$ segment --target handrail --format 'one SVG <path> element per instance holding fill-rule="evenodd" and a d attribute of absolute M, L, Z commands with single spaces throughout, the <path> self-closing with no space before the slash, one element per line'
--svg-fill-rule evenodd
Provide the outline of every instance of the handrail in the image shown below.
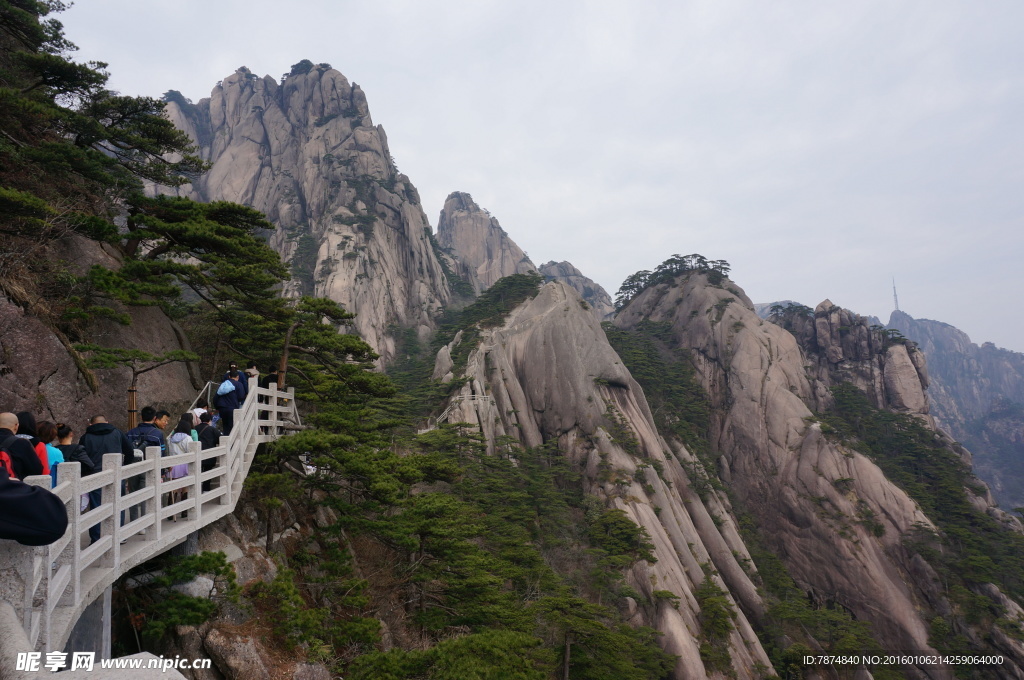
<path fill-rule="evenodd" d="M 48 546 L 31 547 L 0 539 L 0 571 L 6 575 L 0 586 L 0 600 L 8 600 L 19 616 L 29 644 L 38 651 L 62 650 L 83 610 L 108 587 L 130 569 L 184 541 L 188 535 L 233 512 L 258 446 L 290 433 L 300 425 L 293 388 L 279 392 L 276 383 L 262 389 L 252 379 L 249 396 L 237 412 L 231 435 L 222 437 L 220 445 L 202 452 L 199 442 L 191 442 L 188 454 L 161 457 L 159 447 L 147 447 L 145 460 L 124 467 L 121 452 L 105 454 L 101 471 L 82 479 L 79 462 L 63 462 L 58 468 L 58 485 L 51 490 L 65 503 L 70 525 L 62 537 Z M 85 513 L 80 512 L 79 498 L 84 492 L 101 489 L 103 503 Z M 160 471 L 182 462 L 189 465 L 187 476 L 165 482 Z M 130 492 L 122 492 L 123 480 L 143 476 L 143 488 Z M 28 476 L 24 482 L 50 488 L 50 476 Z M 101 538 L 90 546 L 88 532 L 96 523 L 101 525 Z M 185 499 L 164 506 L 174 490 L 186 490 Z M 0 655 L 11 642 L 0 639 Z M 214 461 L 212 468 L 203 471 L 203 461 Z"/>
<path fill-rule="evenodd" d="M 468 395 L 455 395 L 444 411 L 435 418 L 429 419 L 426 428 L 417 430 L 417 434 L 424 434 L 435 429 L 448 418 L 457 404 L 464 402 L 480 402 L 493 403 L 493 398 L 489 395 L 481 395 L 472 394 Z"/>

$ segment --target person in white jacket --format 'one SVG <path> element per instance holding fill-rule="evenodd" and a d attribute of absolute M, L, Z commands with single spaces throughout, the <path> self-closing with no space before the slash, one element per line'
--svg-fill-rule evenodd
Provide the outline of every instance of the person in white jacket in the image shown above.
<path fill-rule="evenodd" d="M 167 455 L 174 456 L 190 453 L 190 443 L 199 439 L 193 428 L 193 415 L 190 411 L 181 416 L 175 429 L 168 441 L 168 448 Z M 167 481 L 181 478 L 189 475 L 189 463 L 179 463 L 164 470 L 164 480 Z M 170 492 L 170 504 L 176 503 L 187 498 L 187 492 L 184 488 Z M 174 521 L 178 520 L 175 514 Z M 188 513 L 182 513 L 183 517 Z"/>

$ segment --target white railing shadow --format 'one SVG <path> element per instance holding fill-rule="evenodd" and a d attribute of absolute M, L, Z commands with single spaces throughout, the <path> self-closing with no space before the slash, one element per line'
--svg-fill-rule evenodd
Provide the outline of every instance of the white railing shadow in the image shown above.
<path fill-rule="evenodd" d="M 253 380 L 246 402 L 236 411 L 231 435 L 222 437 L 219 446 L 201 452 L 199 442 L 192 442 L 188 454 L 161 457 L 159 447 L 147 448 L 145 460 L 124 466 L 121 453 L 104 454 L 102 471 L 82 478 L 78 462 L 64 462 L 57 467 L 58 483 L 52 490 L 66 505 L 70 526 L 62 537 L 48 546 L 31 547 L 0 539 L 0 599 L 10 603 L 21 620 L 29 645 L 38 651 L 62 650 L 80 614 L 126 571 L 184 541 L 189 534 L 233 512 L 259 443 L 272 441 L 301 428 L 292 388 L 280 392 L 275 385 L 259 389 Z M 84 513 L 80 512 L 79 496 L 95 489 L 102 491 L 102 504 Z M 188 464 L 187 476 L 163 482 L 161 471 L 179 464 Z M 122 492 L 124 479 L 142 477 L 144 484 L 138 491 Z M 51 488 L 50 476 L 26 477 L 25 483 Z M 101 539 L 90 545 L 89 527 L 101 525 Z M 184 491 L 184 499 L 171 504 L 172 491 Z"/>

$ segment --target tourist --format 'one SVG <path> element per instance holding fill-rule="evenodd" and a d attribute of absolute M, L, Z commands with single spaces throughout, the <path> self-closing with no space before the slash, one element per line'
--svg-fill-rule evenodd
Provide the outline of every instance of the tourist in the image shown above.
<path fill-rule="evenodd" d="M 38 438 L 44 445 L 46 449 L 48 463 L 52 480 L 51 488 L 57 486 L 57 466 L 65 460 L 62 453 L 54 444 L 57 438 L 57 427 L 55 423 L 48 421 L 43 421 L 38 423 L 36 429 Z"/>
<path fill-rule="evenodd" d="M 94 467 L 98 471 L 103 470 L 103 455 L 113 453 L 121 454 L 123 464 L 134 461 L 134 452 L 133 447 L 127 436 L 108 422 L 104 415 L 96 415 L 90 420 L 90 424 L 81 438 L 79 443 L 83 446 Z M 102 489 L 97 489 L 89 492 L 91 509 L 95 509 L 102 504 Z M 89 529 L 90 540 L 94 543 L 101 537 L 101 526 L 97 524 Z"/>
<path fill-rule="evenodd" d="M 178 423 L 168 441 L 168 455 L 173 456 L 189 454 L 191 449 L 190 444 L 198 439 L 198 435 L 193 439 L 194 432 L 192 428 L 192 413 L 188 412 L 181 416 Z M 189 474 L 189 462 L 175 465 L 165 470 L 165 481 L 179 479 Z M 178 489 L 171 492 L 170 497 L 170 504 L 175 504 L 187 498 L 187 489 Z M 177 522 L 177 513 L 173 519 Z M 186 513 L 182 513 L 183 517 L 187 516 Z"/>
<path fill-rule="evenodd" d="M 41 487 L 25 484 L 20 481 L 10 478 L 5 468 L 0 465 L 0 539 L 14 540 L 23 545 L 34 546 L 48 545 L 61 538 L 68 527 L 68 517 L 64 503 L 53 493 Z"/>
<path fill-rule="evenodd" d="M 18 437 L 29 441 L 41 463 L 43 468 L 42 474 L 49 474 L 49 470 L 48 455 L 46 451 L 45 444 L 37 437 L 36 430 L 36 421 L 34 415 L 30 412 L 25 411 L 17 413 L 19 425 L 17 432 Z"/>
<path fill-rule="evenodd" d="M 0 452 L 6 453 L 11 465 L 10 472 L 18 479 L 23 479 L 28 476 L 44 474 L 42 463 L 30 441 L 16 436 L 20 425 L 18 418 L 14 413 L 5 412 L 0 414 Z"/>

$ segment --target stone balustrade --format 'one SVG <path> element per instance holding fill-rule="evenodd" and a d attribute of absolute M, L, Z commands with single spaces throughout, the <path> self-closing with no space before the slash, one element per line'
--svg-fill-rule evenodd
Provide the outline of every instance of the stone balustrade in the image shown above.
<path fill-rule="evenodd" d="M 85 608 L 130 569 L 184 541 L 192 533 L 234 511 L 259 443 L 269 442 L 300 428 L 293 387 L 281 392 L 273 384 L 268 388 L 258 388 L 253 380 L 247 400 L 235 414 L 233 431 L 217 447 L 202 451 L 198 442 L 192 442 L 188 454 L 161 457 L 159 447 L 149 447 L 143 461 L 123 466 L 121 453 L 105 454 L 101 472 L 82 478 L 79 463 L 67 462 L 58 465 L 58 484 L 51 490 L 66 503 L 70 525 L 62 538 L 45 547 L 23 546 L 12 541 L 0 540 L 0 599 L 10 603 L 23 626 L 25 636 L 8 636 L 0 642 L 0 658 L 7 652 L 33 650 L 46 652 L 63 649 L 75 624 Z M 80 511 L 80 495 L 100 489 L 103 503 L 84 513 Z M 179 464 L 188 464 L 187 476 L 164 482 L 161 471 Z M 141 476 L 145 481 L 141 489 L 123 494 L 123 480 Z M 50 488 L 50 476 L 27 477 L 24 482 Z M 90 545 L 89 527 L 101 525 L 101 539 Z M 8 648 L 13 644 L 19 644 L 17 651 Z"/>

